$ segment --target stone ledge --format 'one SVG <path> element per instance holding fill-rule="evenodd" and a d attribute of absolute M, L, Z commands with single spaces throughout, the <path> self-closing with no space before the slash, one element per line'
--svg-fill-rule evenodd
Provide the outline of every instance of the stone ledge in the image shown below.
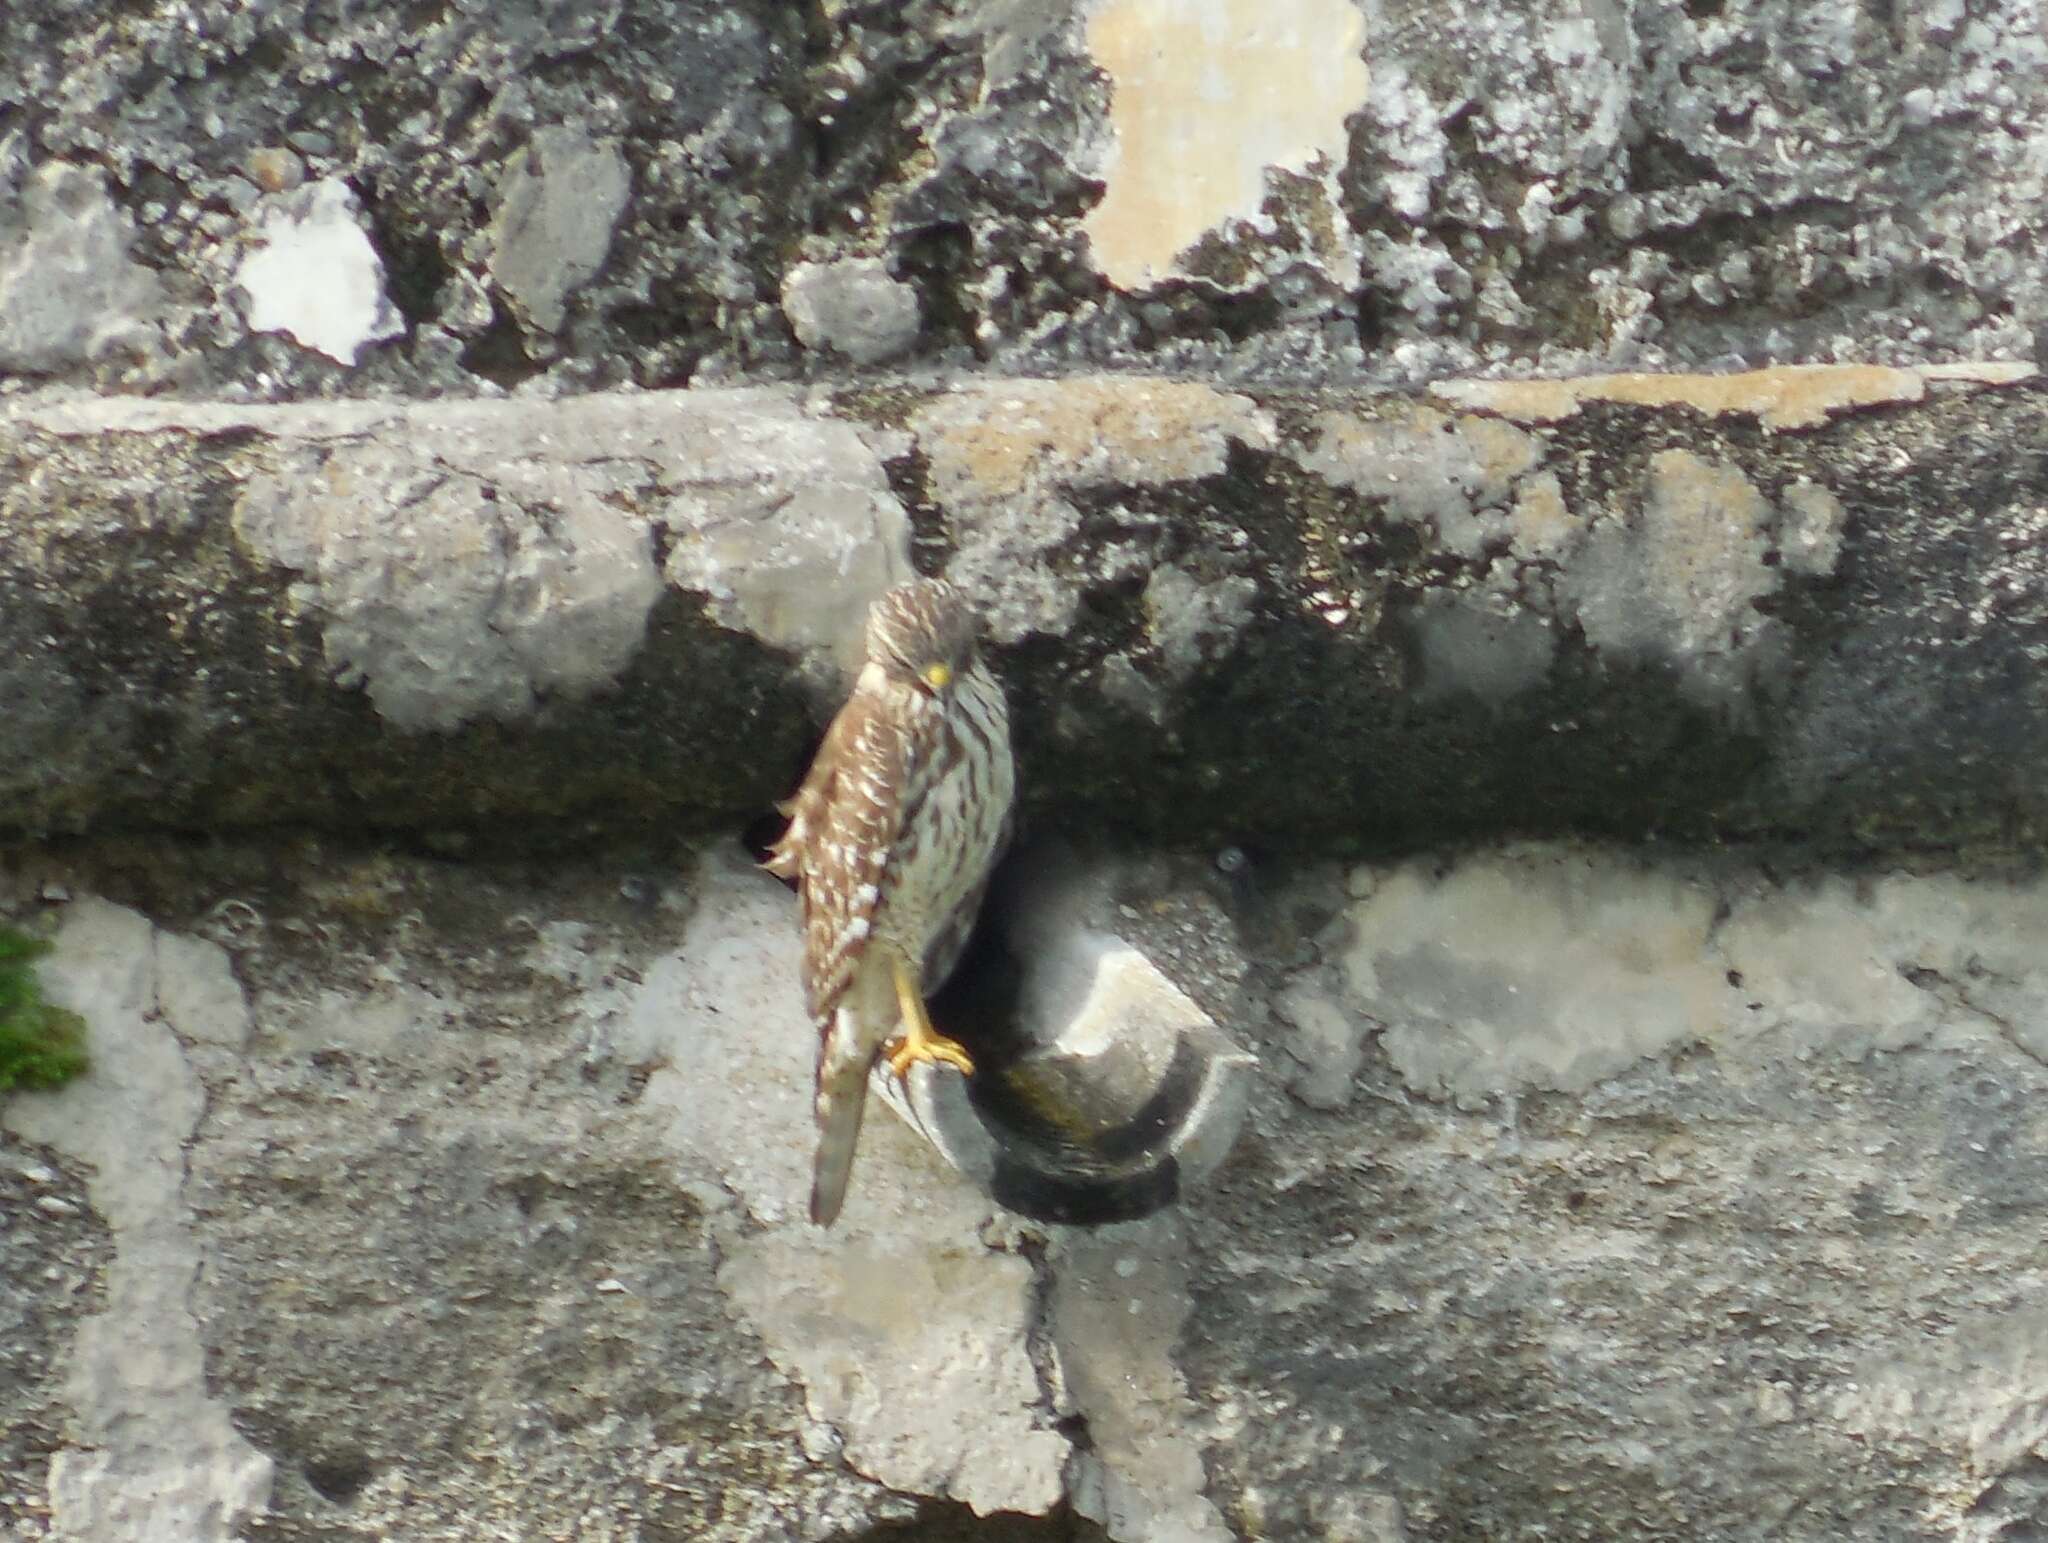
<path fill-rule="evenodd" d="M 2048 809 L 2048 707 L 2033 690 L 2048 643 L 2039 471 L 1999 449 L 2039 437 L 2043 400 L 2020 367 L 1988 366 L 1442 384 L 1423 398 L 1325 390 L 1250 394 L 1139 376 L 912 385 L 839 396 L 764 389 L 405 404 L 351 401 L 282 406 L 29 395 L 0 411 L 0 831 L 310 824 L 570 838 L 593 827 L 743 822 L 788 787 L 833 696 L 865 601 L 916 565 L 944 569 L 978 594 L 1014 701 L 1031 800 L 1061 822 L 1136 827 L 1151 840 L 1291 846 L 1409 844 L 1495 831 L 1804 839 L 1842 847 L 2025 841 Z"/>

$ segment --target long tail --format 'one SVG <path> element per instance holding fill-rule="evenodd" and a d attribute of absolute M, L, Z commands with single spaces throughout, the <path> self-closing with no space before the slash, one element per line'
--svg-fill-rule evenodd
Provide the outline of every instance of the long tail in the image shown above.
<path fill-rule="evenodd" d="M 817 1118 L 819 1131 L 809 1212 L 812 1223 L 829 1227 L 839 1215 L 849 1181 L 861 1127 L 867 1093 L 867 1065 L 850 1062 L 837 1068 L 821 1068 L 817 1093 Z"/>

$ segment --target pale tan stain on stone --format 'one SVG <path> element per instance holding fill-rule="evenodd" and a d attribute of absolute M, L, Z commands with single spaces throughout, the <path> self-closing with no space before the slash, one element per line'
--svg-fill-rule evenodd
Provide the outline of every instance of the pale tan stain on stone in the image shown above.
<path fill-rule="evenodd" d="M 1543 449 L 1536 438 L 1497 419 L 1475 416 L 1452 416 L 1420 403 L 1404 403 L 1373 416 L 1332 409 L 1317 414 L 1311 424 L 1313 439 L 1300 459 L 1303 466 L 1330 481 L 1367 494 L 1387 496 L 1398 505 L 1417 504 L 1421 513 L 1431 513 L 1449 490 L 1456 490 L 1465 503 L 1487 504 L 1502 501 L 1514 480 L 1540 463 Z"/>
<path fill-rule="evenodd" d="M 1455 431 L 1469 446 L 1487 482 L 1505 484 L 1521 477 L 1538 463 L 1543 453 L 1540 443 L 1532 437 L 1497 419 L 1477 416 L 1463 418 L 1457 422 Z"/>
<path fill-rule="evenodd" d="M 1741 676 L 1725 665 L 1747 654 L 1768 622 L 1755 603 L 1778 588 L 1779 572 L 1766 562 L 1773 513 L 1767 499 L 1739 468 L 1675 448 L 1651 456 L 1635 527 L 1604 523 L 1581 550 L 1564 584 L 1588 642 L 1597 650 L 1628 656 L 1668 658 L 1710 696 L 1740 688 Z"/>
<path fill-rule="evenodd" d="M 2035 365 L 2014 361 L 1960 361 L 1919 366 L 1920 373 L 1930 382 L 1987 385 L 2007 385 L 2032 380 L 2039 373 Z"/>
<path fill-rule="evenodd" d="M 1352 0 L 1100 0 L 1089 17 L 1086 46 L 1113 84 L 1110 123 L 1114 141 L 1104 172 L 1105 196 L 1084 222 L 1098 267 L 1122 290 L 1142 289 L 1170 275 L 1177 255 L 1227 220 L 1255 218 L 1267 193 L 1267 168 L 1307 171 L 1313 164 L 1341 165 L 1347 151 L 1346 117 L 1362 108 L 1368 88 L 1363 14 Z"/>
<path fill-rule="evenodd" d="M 1511 513 L 1511 539 L 1515 552 L 1526 559 L 1553 557 L 1563 551 L 1586 526 L 1586 521 L 1573 514 L 1566 503 L 1560 478 L 1546 471 L 1529 478 L 1519 487 Z"/>
<path fill-rule="evenodd" d="M 1783 564 L 1790 571 L 1810 575 L 1824 575 L 1832 572 L 1841 552 L 1847 516 L 1846 508 L 1831 490 L 1803 478 L 1786 489 L 1780 500 L 1781 515 L 1779 541 Z"/>
<path fill-rule="evenodd" d="M 1194 479 L 1222 472 L 1231 440 L 1259 448 L 1270 447 L 1275 436 L 1274 422 L 1249 399 L 1197 383 L 1145 378 L 996 382 L 954 388 L 913 416 L 910 427 L 929 464 L 931 491 L 944 503 L 1006 499 L 1031 488 L 1071 482 L 1154 483 Z"/>
<path fill-rule="evenodd" d="M 1405 403 L 1374 417 L 1341 410 L 1322 411 L 1312 421 L 1308 448 L 1295 457 L 1304 468 L 1330 482 L 1383 501 L 1393 518 L 1431 526 L 1446 549 L 1475 557 L 1500 527 L 1500 515 L 1483 513 L 1506 505 L 1518 480 L 1538 466 L 1544 451 L 1540 440 L 1501 420 L 1474 415 L 1451 416 L 1422 403 Z"/>
<path fill-rule="evenodd" d="M 1772 431 L 1810 428 L 1826 422 L 1832 415 L 1868 405 L 1914 403 L 1924 400 L 1932 383 L 2000 385 L 2031 378 L 2033 367 L 1993 362 L 1975 365 L 1902 368 L 1861 365 L 1788 366 L 1721 375 L 1629 373 L 1561 380 L 1441 382 L 1430 389 L 1438 399 L 1524 423 L 1552 423 L 1571 416 L 1591 401 L 1656 407 L 1685 406 L 1712 416 L 1749 415 Z"/>
<path fill-rule="evenodd" d="M 1724 638 L 1739 636 L 1748 607 L 1777 587 L 1776 577 L 1764 562 L 1764 534 L 1771 508 L 1753 482 L 1737 466 L 1708 460 L 1684 449 L 1669 449 L 1652 456 L 1642 512 L 1645 553 L 1655 594 L 1674 619 L 1691 619 L 1699 634 L 1683 638 L 1687 645 L 1710 649 Z"/>

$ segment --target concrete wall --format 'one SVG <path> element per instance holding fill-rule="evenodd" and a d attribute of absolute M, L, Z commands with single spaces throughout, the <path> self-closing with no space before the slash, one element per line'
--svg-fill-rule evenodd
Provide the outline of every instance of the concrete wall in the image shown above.
<path fill-rule="evenodd" d="M 47 987 L 90 1023 L 92 1074 L 0 1105 L 0 1529 L 29 1541 L 923 1539 L 2026 1538 L 2048 1528 L 2041 1266 L 2047 902 L 2035 867 L 2048 763 L 2041 411 L 2044 18 L 2030 0 L 1536 0 L 760 0 L 11 3 L 0 25 L 0 919 L 52 934 Z M 1164 996 L 1255 1057 L 1235 1151 L 1147 1218 L 1084 1228 L 1003 1208 L 895 1119 L 873 1118 L 840 1227 L 800 1219 L 811 1126 L 790 897 L 749 866 L 741 837 L 798 775 L 870 595 L 915 568 L 971 588 L 1019 723 L 1029 861 L 1064 834 L 1081 878 L 1032 913 L 999 884 L 997 916 L 1024 937 L 1116 937 Z M 965 1036 L 999 984 L 945 1004 Z"/>

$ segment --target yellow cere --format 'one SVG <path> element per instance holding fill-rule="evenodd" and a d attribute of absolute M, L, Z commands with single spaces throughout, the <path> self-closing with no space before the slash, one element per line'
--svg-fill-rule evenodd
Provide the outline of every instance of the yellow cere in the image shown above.
<path fill-rule="evenodd" d="M 946 663 L 934 663 L 924 673 L 924 678 L 929 685 L 935 689 L 943 689 L 950 684 L 954 673 Z"/>

